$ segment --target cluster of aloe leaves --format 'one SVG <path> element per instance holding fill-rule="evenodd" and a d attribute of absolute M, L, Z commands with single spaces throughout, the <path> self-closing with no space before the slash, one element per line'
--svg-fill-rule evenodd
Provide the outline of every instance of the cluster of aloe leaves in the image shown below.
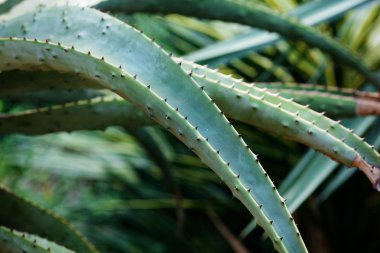
<path fill-rule="evenodd" d="M 0 5 L 0 97 L 5 101 L 28 101 L 30 106 L 26 109 L 2 114 L 0 118 L 0 133 L 4 135 L 15 134 L 38 135 L 56 132 L 70 132 L 78 130 L 100 130 L 112 126 L 121 126 L 133 132 L 145 125 L 159 125 L 172 134 L 200 158 L 203 163 L 213 170 L 250 212 L 272 241 L 275 249 L 280 252 L 308 252 L 285 201 L 249 146 L 235 129 L 231 120 L 241 122 L 282 138 L 286 138 L 306 145 L 347 167 L 356 167 L 364 173 L 376 190 L 380 190 L 380 157 L 375 147 L 368 144 L 350 129 L 329 117 L 351 117 L 380 114 L 380 99 L 378 93 L 359 91 L 351 89 L 337 89 L 314 85 L 297 85 L 289 83 L 247 82 L 222 73 L 217 70 L 174 56 L 141 31 L 103 11 L 131 13 L 140 12 L 159 14 L 177 13 L 182 15 L 239 23 L 275 32 L 293 41 L 302 41 L 329 54 L 333 59 L 344 63 L 360 74 L 369 83 L 378 86 L 380 82 L 372 71 L 353 53 L 332 39 L 315 30 L 289 18 L 281 16 L 253 2 L 247 1 L 186 0 L 186 9 L 180 0 L 92 1 L 80 6 L 70 3 L 26 0 L 6 2 L 14 8 Z M 1 200 L 0 247 L 5 252 L 97 252 L 94 246 L 62 218 L 31 203 L 2 188 L 0 196 Z M 205 55 L 200 51 L 187 58 L 205 61 Z M 37 103 L 41 98 L 45 99 L 42 106 Z"/>

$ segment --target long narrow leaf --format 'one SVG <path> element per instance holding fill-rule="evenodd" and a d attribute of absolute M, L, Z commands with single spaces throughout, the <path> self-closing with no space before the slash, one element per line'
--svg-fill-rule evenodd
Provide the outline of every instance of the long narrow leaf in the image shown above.
<path fill-rule="evenodd" d="M 53 44 L 18 40 L 2 40 L 1 46 L 2 56 L 7 64 L 1 66 L 3 70 L 22 69 L 27 70 L 36 63 L 40 70 L 54 70 L 63 72 L 80 73 L 127 98 L 175 135 L 201 157 L 226 183 L 235 194 L 257 218 L 275 243 L 275 247 L 280 251 L 306 252 L 306 250 L 294 224 L 289 218 L 290 217 L 278 194 L 273 188 L 272 184 L 255 158 L 219 110 L 197 84 L 171 59 L 162 52 L 159 47 L 145 38 L 137 31 L 118 21 L 113 21 L 111 17 L 91 10 L 69 7 L 59 9 L 48 9 L 37 13 L 38 19 L 33 23 L 33 15 L 25 15 L 16 20 L 9 21 L 2 30 L 2 35 L 19 34 L 13 27 L 26 22 L 30 24 L 26 36 L 43 37 L 59 40 L 62 44 L 75 45 L 70 49 Z M 113 43 L 129 50 L 114 51 Z M 62 21 L 62 16 L 57 17 L 57 11 L 63 14 L 65 20 L 70 20 L 70 25 Z M 194 104 L 201 107 L 204 114 L 200 115 Z M 85 23 L 89 23 L 86 31 L 80 31 Z M 98 28 L 99 23 L 105 28 L 101 32 Z M 54 36 L 51 28 L 55 23 Z M 15 58 L 14 53 L 21 54 Z M 67 29 L 73 29 L 68 34 Z M 75 64 L 80 58 L 80 64 Z M 192 94 L 191 99 L 186 94 Z M 73 33 L 74 27 L 77 33 Z"/>
<path fill-rule="evenodd" d="M 370 81 L 379 86 L 380 82 L 371 72 L 354 54 L 329 37 L 325 36 L 318 31 L 288 18 L 279 15 L 255 3 L 248 3 L 239 1 L 219 0 L 195 0 L 187 1 L 186 6 L 175 0 L 162 0 L 158 2 L 154 0 L 141 0 L 137 3 L 133 1 L 108 0 L 99 4 L 97 8 L 107 11 L 117 10 L 129 13 L 139 12 L 162 13 L 176 13 L 193 16 L 201 18 L 216 19 L 220 19 L 225 21 L 236 22 L 278 33 L 282 36 L 294 40 L 300 40 L 305 42 L 310 45 L 318 48 L 329 54 L 334 58 L 341 61 L 354 68 Z M 187 59 L 198 61 L 202 59 L 196 54 L 187 55 Z M 305 23 L 310 22 L 310 20 L 306 20 Z"/>

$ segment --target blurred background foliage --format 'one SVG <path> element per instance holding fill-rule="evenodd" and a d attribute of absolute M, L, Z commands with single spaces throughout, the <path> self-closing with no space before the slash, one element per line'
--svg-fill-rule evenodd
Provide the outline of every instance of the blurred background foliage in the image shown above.
<path fill-rule="evenodd" d="M 272 246 L 260 229 L 255 227 L 250 214 L 210 170 L 182 144 L 162 129 L 152 126 L 130 131 L 116 127 L 109 127 L 103 131 L 82 131 L 30 137 L 20 135 L 2 136 L 0 152 L 0 183 L 18 194 L 60 214 L 73 223 L 103 252 L 272 252 Z M 260 160 L 286 199 L 289 207 L 292 211 L 310 252 L 378 252 L 378 236 L 380 232 L 380 195 L 372 189 L 364 177 L 351 177 L 355 171 L 345 169 L 329 159 L 293 142 L 276 138 L 246 125 L 234 123 L 254 152 L 260 154 Z M 357 73 L 330 59 L 328 55 L 302 42 L 289 42 L 284 38 L 240 49 L 233 54 L 223 55 L 223 47 L 235 46 L 249 34 L 259 36 L 261 32 L 242 25 L 202 20 L 176 15 L 161 16 L 144 14 L 125 15 L 115 12 L 115 16 L 142 30 L 150 37 L 154 37 L 166 50 L 191 59 L 198 58 L 201 62 L 248 81 L 287 81 L 301 83 L 315 83 L 330 86 L 371 89 Z M 316 23 L 318 29 L 359 54 L 361 59 L 373 70 L 378 70 L 380 65 L 380 3 L 376 1 L 362 1 L 366 3 L 350 11 Z M 305 19 L 316 13 L 322 17 L 326 7 L 340 1 L 244 0 L 265 5 L 282 13 L 292 13 L 300 19 Z M 344 120 L 345 125 L 352 127 L 370 143 L 380 147 L 379 122 L 374 116 Z M 1 111 L 16 111 L 29 107 L 26 103 L 21 105 L 10 99 L 1 101 Z M 220 54 L 218 60 L 207 58 L 207 53 L 217 49 Z M 299 12 L 312 3 L 312 11 Z"/>

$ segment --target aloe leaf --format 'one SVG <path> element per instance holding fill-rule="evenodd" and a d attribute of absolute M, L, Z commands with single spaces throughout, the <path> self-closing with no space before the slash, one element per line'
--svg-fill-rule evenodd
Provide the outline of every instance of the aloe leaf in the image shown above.
<path fill-rule="evenodd" d="M 69 89 L 77 89 L 79 84 L 82 86 L 90 88 L 100 88 L 100 86 L 88 79 L 78 76 L 74 74 L 61 74 L 56 72 L 40 71 L 36 74 L 36 72 L 30 71 L 9 71 L 0 74 L 0 96 L 5 97 L 11 96 L 17 94 L 37 91 L 42 90 Z"/>
<path fill-rule="evenodd" d="M 8 0 L 4 5 L 3 15 L 0 15 L 0 22 L 3 20 L 23 15 L 31 10 L 38 9 L 49 6 L 65 6 L 69 5 L 82 6 L 80 7 L 95 5 L 101 2 L 103 0 L 64 0 L 60 1 L 54 0 Z"/>
<path fill-rule="evenodd" d="M 317 188 L 329 175 L 338 167 L 338 163 L 328 159 L 320 154 L 316 153 L 310 149 L 281 183 L 279 190 L 287 200 L 287 203 L 291 212 L 295 212 L 298 208 Z M 358 134 L 362 135 L 369 129 L 376 119 L 373 117 L 369 117 L 363 120 L 359 119 L 355 119 L 348 122 L 347 123 L 350 127 L 355 128 Z M 252 220 L 242 232 L 242 236 L 245 237 L 256 227 L 254 219 Z M 354 172 L 356 170 L 348 170 Z"/>
<path fill-rule="evenodd" d="M 370 157 L 369 163 L 379 166 L 379 157 L 376 151 L 351 131 L 326 117 L 305 107 L 264 90 L 198 65 L 176 59 L 184 69 L 188 70 L 190 75 L 202 86 L 207 93 L 225 113 L 229 117 L 261 128 L 265 131 L 303 143 L 317 150 L 349 167 L 357 166 L 364 172 L 376 189 L 378 180 L 376 175 L 377 168 L 374 175 L 368 174 L 368 170 L 372 170 L 363 157 Z M 82 110 L 92 110 L 80 105 L 78 112 L 74 107 L 62 106 L 60 110 L 54 110 L 54 117 L 38 113 L 26 113 L 25 117 L 3 116 L 3 131 L 20 131 L 41 133 L 51 126 L 51 121 L 42 120 L 43 117 L 54 119 L 58 126 L 63 126 L 59 119 L 64 111 L 70 109 L 72 117 L 76 118 L 75 122 L 79 122 L 74 128 L 68 129 L 67 126 L 54 128 L 57 130 L 76 130 L 85 127 L 77 113 Z M 345 98 L 338 102 L 338 106 L 330 109 L 342 109 L 344 105 L 354 113 L 359 112 L 355 103 L 351 103 Z M 37 122 L 39 127 L 42 121 L 46 126 L 39 129 L 28 128 L 28 122 Z M 117 118 L 117 112 L 109 113 L 108 119 Z M 370 101 L 359 105 L 375 104 L 377 109 L 377 103 Z M 120 124 L 120 120 L 114 120 L 108 124 Z M 331 98 L 328 102 L 335 104 L 335 99 Z M 365 106 L 365 110 L 370 111 L 371 107 Z M 48 108 L 42 111 L 52 112 Z M 143 121 L 135 120 L 139 123 L 146 123 Z M 99 117 L 98 123 L 103 122 Z M 56 80 L 63 80 L 66 78 L 59 78 Z M 128 104 L 125 111 L 129 111 Z M 102 107 L 107 108 L 101 104 L 98 108 Z M 76 81 L 72 77 L 70 81 Z M 98 124 L 93 126 L 99 128 Z M 65 83 L 59 84 L 65 86 Z M 123 115 L 126 119 L 129 117 Z"/>
<path fill-rule="evenodd" d="M 309 162 L 306 166 L 302 164 L 298 164 L 295 168 L 299 167 L 301 172 L 302 173 L 297 173 L 297 177 L 292 174 L 299 170 L 296 169 L 290 173 L 284 181 L 284 187 L 281 183 L 281 190 L 287 197 L 289 203 L 292 207 L 291 209 L 293 213 L 305 199 L 319 186 L 321 182 L 325 180 L 336 168 L 338 164 L 332 161 L 326 159 L 322 156 L 318 154 L 314 154 Z M 369 117 L 363 120 L 359 119 L 351 120 L 349 123 L 350 126 L 356 129 L 357 134 L 362 135 L 369 129 L 376 119 L 373 117 Z M 324 169 L 319 172 L 315 169 L 321 167 Z"/>
<path fill-rule="evenodd" d="M 74 253 L 74 252 L 52 242 L 50 242 L 37 236 L 32 235 L 23 233 L 0 226 L 0 253 L 18 253 L 22 252 L 35 253 L 46 253 L 50 252 L 59 253 Z"/>
<path fill-rule="evenodd" d="M 354 175 L 356 171 L 347 169 L 347 168 L 341 166 L 340 170 L 324 188 L 322 192 L 318 195 L 317 199 L 318 203 L 322 203 L 323 202 L 327 199 L 343 184 L 353 175 Z M 374 122 L 374 129 L 371 130 L 370 134 L 367 135 L 368 142 L 373 143 L 376 149 L 379 149 L 380 145 L 380 136 L 378 136 L 379 124 L 378 126 L 379 121 L 377 119 L 377 122 Z"/>
<path fill-rule="evenodd" d="M 79 82 L 83 87 L 100 89 L 100 87 L 93 82 L 80 76 L 67 74 L 62 74 L 55 72 L 49 72 L 41 71 L 37 73 L 29 71 L 9 71 L 0 74 L 0 98 L 6 101 L 30 103 L 40 105 L 38 106 L 49 104 L 61 104 L 79 100 L 90 99 L 102 95 L 102 93 L 98 91 L 87 89 L 77 89 Z"/>
<path fill-rule="evenodd" d="M 16 40 L 2 40 L 2 56 L 8 64 L 2 65 L 2 70 L 22 69 L 27 70 L 38 67 L 39 70 L 53 70 L 61 72 L 78 72 L 87 77 L 116 92 L 133 103 L 174 134 L 204 160 L 222 179 L 255 216 L 275 243 L 275 247 L 281 252 L 306 252 L 305 247 L 289 214 L 260 164 L 215 105 L 193 80 L 173 61 L 162 52 L 156 44 L 152 43 L 134 29 L 104 14 L 84 8 L 67 7 L 48 9 L 37 14 L 37 20 L 33 24 L 33 15 L 29 14 L 4 24 L 2 35 L 16 33 L 12 26 L 20 27 L 18 22 L 29 24 L 26 36 L 43 37 L 60 40 L 63 44 L 76 45 L 71 49 L 45 43 Z M 13 54 L 22 51 L 22 60 L 15 59 Z M 115 52 L 116 45 L 127 49 Z M 70 20 L 70 24 L 61 21 L 63 15 L 63 19 Z M 198 113 L 201 106 L 203 114 Z M 105 29 L 99 31 L 99 25 Z M 82 31 L 85 25 L 87 31 Z M 193 107 L 196 103 L 198 108 Z M 271 222 L 273 216 L 275 221 Z M 57 12 L 62 14 L 57 16 Z"/>
<path fill-rule="evenodd" d="M 367 92 L 350 89 L 323 86 L 319 85 L 311 85 L 303 84 L 297 85 L 293 83 L 266 83 L 256 82 L 255 86 L 266 89 L 285 98 L 291 99 L 295 102 L 303 105 L 307 105 L 312 109 L 319 112 L 324 112 L 331 117 L 349 117 L 371 115 L 380 115 L 380 104 L 379 93 L 375 92 Z M 89 99 L 101 95 L 102 93 L 89 90 L 84 90 L 74 89 L 80 83 L 83 87 L 99 89 L 101 88 L 88 79 L 74 75 L 49 72 L 41 72 L 35 71 L 31 72 L 19 71 L 11 71 L 0 74 L 0 97 L 20 101 L 52 102 L 57 104 L 84 99 Z M 99 129 L 96 125 L 95 129 Z"/>
<path fill-rule="evenodd" d="M 362 169 L 370 179 L 374 186 L 376 186 L 377 179 L 372 177 L 370 165 L 360 159 L 355 161 L 356 157 L 367 157 L 367 162 L 374 165 L 378 166 L 379 162 L 379 156 L 375 150 L 347 129 L 341 126 L 336 122 L 329 119 L 320 114 L 314 112 L 305 107 L 284 99 L 276 95 L 271 94 L 262 89 L 257 88 L 243 82 L 221 74 L 217 72 L 198 65 L 195 65 L 177 58 L 176 60 L 184 69 L 190 73 L 194 73 L 193 76 L 198 82 L 202 82 L 210 96 L 217 101 L 218 105 L 224 110 L 227 115 L 233 115 L 232 118 L 261 127 L 268 131 L 275 131 L 275 133 L 303 143 L 316 149 L 350 167 L 356 166 Z M 249 111 L 251 106 L 242 106 L 236 108 L 236 105 L 231 105 L 227 102 L 242 97 L 241 93 L 247 93 L 251 93 L 243 96 L 251 102 L 262 104 L 262 107 L 270 108 L 274 112 L 268 115 L 275 115 L 280 112 L 288 118 L 268 117 L 265 112 L 253 114 Z M 300 126 L 288 123 L 294 121 L 295 114 L 306 121 L 300 121 L 303 127 L 302 134 L 299 131 L 293 132 Z M 337 140 L 330 139 L 334 145 L 325 145 L 325 143 L 320 143 L 316 139 L 326 140 L 332 134 Z M 347 144 L 352 148 L 358 149 L 360 156 L 355 155 L 345 144 Z M 265 126 L 274 124 L 284 127 L 281 128 L 269 128 Z M 245 113 L 241 114 L 234 110 L 241 112 L 241 107 L 244 107 Z M 348 103 L 348 105 L 353 111 L 353 106 Z M 338 109 L 344 106 L 339 103 Z M 228 99 L 225 96 L 233 96 Z M 367 105 L 371 103 L 361 103 Z M 260 100 L 265 97 L 264 101 Z"/>
<path fill-rule="evenodd" d="M 38 235 L 47 239 L 55 242 L 75 251 L 82 252 L 97 252 L 94 246 L 82 235 L 67 221 L 63 218 L 24 199 L 5 189 L 0 186 L 0 201 L 1 205 L 0 212 L 0 225 L 6 226 L 6 227 L 33 234 Z"/>
<path fill-rule="evenodd" d="M 374 148 L 364 141 L 350 130 L 341 125 L 337 122 L 326 117 L 321 113 L 314 112 L 307 107 L 292 102 L 275 94 L 269 93 L 264 89 L 257 88 L 254 84 L 247 84 L 241 80 L 237 80 L 206 68 L 198 65 L 182 61 L 182 67 L 192 72 L 202 76 L 202 81 L 209 82 L 223 83 L 233 91 L 239 91 L 250 95 L 248 97 L 255 97 L 259 100 L 271 105 L 264 108 L 271 108 L 275 107 L 282 112 L 281 117 L 289 114 L 293 116 L 292 121 L 280 117 L 272 116 L 272 121 L 279 121 L 274 129 L 278 134 L 286 136 L 305 144 L 335 159 L 349 167 L 357 167 L 363 171 L 376 189 L 380 189 L 380 182 L 376 174 L 380 173 L 380 156 Z M 325 134 L 317 135 L 327 139 L 330 134 L 336 138 L 334 145 L 319 145 L 315 141 L 308 142 L 313 139 L 313 134 L 322 130 Z M 256 117 L 253 115 L 259 115 L 255 109 L 259 108 L 258 103 L 249 105 L 257 113 L 253 113 L 239 114 L 239 117 Z M 348 147 L 340 144 L 345 144 L 354 149 L 358 152 L 358 156 L 353 155 Z M 304 130 L 289 133 L 288 130 L 296 129 L 299 127 Z M 253 124 L 260 124 L 255 120 L 251 120 Z M 242 98 L 237 93 L 236 99 Z M 268 125 L 273 125 L 273 122 L 269 123 L 267 121 Z M 289 127 L 293 124 L 289 123 L 294 122 L 293 127 Z M 245 122 L 250 119 L 241 120 Z M 352 161 L 351 157 L 355 157 Z M 214 86 L 213 88 L 218 89 Z"/>
<path fill-rule="evenodd" d="M 344 88 L 333 86 L 320 85 L 316 84 L 311 84 L 283 82 L 259 82 L 255 83 L 258 87 L 265 88 L 270 90 L 274 90 L 280 92 L 284 90 L 304 92 L 310 91 L 311 92 L 318 92 L 335 95 L 352 97 L 359 98 L 365 98 L 375 100 L 380 100 L 380 92 L 375 92 L 365 91 L 349 88 Z"/>
<path fill-rule="evenodd" d="M 233 79 L 202 68 L 203 75 L 198 75 L 190 71 L 190 73 L 200 85 L 203 85 L 206 92 L 225 113 L 227 117 L 261 128 L 265 131 L 303 143 L 350 167 L 356 166 L 355 162 L 359 160 L 363 162 L 365 166 L 370 166 L 361 158 L 370 154 L 376 157 L 377 153 L 374 149 L 366 150 L 368 145 L 345 128 L 333 121 L 291 101 L 257 88 L 249 86 Z M 124 125 L 118 114 L 129 123 L 131 115 L 120 113 L 124 111 L 131 113 L 130 106 L 127 102 L 113 101 L 112 97 L 96 103 L 89 101 L 76 104 L 58 106 L 53 109 L 49 108 L 30 111 L 20 115 L 3 116 L 2 124 L 0 129 L 5 133 L 20 132 L 32 134 L 45 132 L 50 128 L 56 131 L 86 129 L 86 123 L 95 122 L 89 128 L 105 128 L 104 123 L 106 119 L 108 125 Z M 360 145 L 362 152 L 358 152 L 325 129 L 325 125 L 332 125 L 340 128 L 339 134 L 347 136 Z M 83 121 L 81 115 L 93 115 L 93 108 L 106 112 L 113 103 L 121 109 L 125 103 L 125 109 L 119 112 L 111 111 L 103 120 L 100 116 L 90 121 Z M 136 127 L 140 124 L 149 124 L 149 122 L 135 118 Z M 215 80 L 209 79 L 204 75 L 212 73 Z M 234 88 L 234 86 L 245 87 L 249 92 Z M 369 178 L 375 187 L 378 179 Z M 359 164 L 359 168 L 365 171 L 366 167 Z M 320 120 L 312 123 L 313 117 Z M 193 71 L 201 71 L 198 66 Z M 77 124 L 67 124 L 63 122 L 73 122 Z M 182 63 L 185 69 L 187 63 Z M 73 120 L 68 121 L 69 117 Z M 229 83 L 225 85 L 224 81 Z"/>
<path fill-rule="evenodd" d="M 244 24 L 277 33 L 289 39 L 303 41 L 312 46 L 316 47 L 329 54 L 335 59 L 342 61 L 355 69 L 373 83 L 380 86 L 380 82 L 361 61 L 361 60 L 346 48 L 342 47 L 338 42 L 324 35 L 317 30 L 285 17 L 271 11 L 256 3 L 247 3 L 238 1 L 218 0 L 191 0 L 186 2 L 186 8 L 184 8 L 183 3 L 175 0 L 163 0 L 159 2 L 152 0 L 141 0 L 137 3 L 133 1 L 108 0 L 99 4 L 97 8 L 107 11 L 117 10 L 129 13 L 139 12 L 162 13 L 175 13 L 193 16 L 200 18 L 217 19 Z M 188 59 L 199 61 L 196 55 L 192 54 L 187 56 Z"/>
<path fill-rule="evenodd" d="M 29 135 L 37 135 L 55 132 L 59 132 L 64 131 L 69 132 L 79 130 L 96 130 L 105 129 L 110 126 L 122 126 L 129 130 L 133 130 L 142 126 L 154 124 L 144 113 L 140 111 L 134 106 L 119 97 L 112 96 L 106 97 L 98 97 L 91 99 L 56 105 L 48 107 L 28 110 L 11 115 L 0 115 L 0 132 L 3 134 L 21 133 Z"/>
<path fill-rule="evenodd" d="M 281 203 L 279 195 L 275 195 L 279 207 L 275 215 L 280 215 L 283 209 L 287 218 L 282 220 L 275 219 L 280 226 L 277 228 L 264 212 L 269 210 L 258 204 L 254 199 L 259 199 L 264 195 L 267 199 L 276 192 L 262 169 L 250 151 L 242 143 L 237 134 L 230 139 L 231 145 L 241 145 L 245 160 L 252 156 L 253 163 L 249 163 L 249 170 L 242 170 L 242 166 L 247 166 L 247 163 L 239 162 L 239 169 L 234 171 L 232 164 L 236 157 L 242 157 L 241 155 L 229 156 L 230 151 L 222 148 L 219 142 L 218 151 L 212 147 L 211 143 L 215 145 L 216 136 L 212 135 L 217 131 L 211 132 L 200 132 L 197 122 L 205 126 L 212 118 L 215 122 L 215 117 L 201 119 L 183 106 L 173 108 L 155 93 L 146 85 L 142 84 L 125 72 L 101 60 L 72 49 L 68 50 L 60 46 L 38 42 L 30 42 L 26 40 L 2 39 L 0 43 L 3 58 L 6 63 L 1 65 L 1 69 L 9 70 L 14 68 L 25 69 L 37 66 L 41 69 L 65 71 L 69 71 L 75 68 L 83 74 L 96 72 L 95 76 L 100 76 L 102 84 L 106 86 L 112 83 L 111 89 L 128 98 L 147 112 L 157 121 L 163 125 L 185 143 L 204 160 L 204 162 L 212 167 L 233 191 L 236 196 L 253 212 L 271 237 L 276 240 L 275 247 L 280 251 L 287 252 L 287 247 L 283 243 L 290 239 L 292 250 L 304 250 L 298 244 L 299 236 L 294 231 L 294 238 L 298 241 L 292 242 L 291 236 L 286 240 L 284 235 L 280 241 L 277 231 L 294 224 L 286 214 L 286 209 Z M 216 112 L 217 119 L 223 118 L 227 129 L 231 129 L 231 127 L 221 114 Z M 252 172 L 253 166 L 261 170 L 253 178 Z M 14 60 L 14 52 L 23 57 L 22 61 Z M 224 162 L 221 158 L 227 154 L 228 162 Z M 182 112 L 188 112 L 185 117 L 179 113 L 180 107 Z M 273 203 L 266 203 L 272 208 L 268 211 L 273 211 Z M 190 124 L 190 120 L 195 120 L 197 125 Z M 215 106 L 207 99 L 207 105 Z M 220 123 L 216 123 L 212 126 L 224 126 Z M 259 189 L 260 194 L 252 195 Z M 207 133 L 209 137 L 204 137 L 203 133 Z M 195 86 L 200 94 L 201 89 Z M 248 187 L 255 185 L 254 190 Z M 75 66 L 73 62 L 81 62 Z M 225 142 L 227 130 L 223 139 Z M 42 58 L 44 64 L 40 64 Z M 259 203 L 265 203 L 264 199 Z M 244 177 L 239 178 L 242 173 Z M 198 100 L 198 104 L 202 103 Z"/>
<path fill-rule="evenodd" d="M 9 11 L 10 10 L 16 5 L 23 1 L 24 0 L 5 0 L 5 2 L 1 3 L 0 6 L 0 15 Z"/>
<path fill-rule="evenodd" d="M 34 106 L 38 107 L 51 105 L 56 104 L 61 104 L 73 102 L 81 100 L 87 100 L 102 96 L 110 92 L 103 90 L 98 90 L 81 88 L 79 89 L 65 89 L 52 91 L 46 90 L 42 90 L 34 92 L 24 93 L 18 93 L 12 96 L 0 97 L 4 102 L 6 104 L 16 104 L 25 106 L 27 108 Z"/>
<path fill-rule="evenodd" d="M 289 175 L 289 179 L 285 178 L 284 182 L 286 184 L 290 186 L 286 188 L 281 186 L 280 187 L 281 191 L 284 195 L 289 205 L 289 209 L 293 212 L 310 196 L 321 183 L 323 181 L 338 167 L 337 163 L 330 160 L 327 160 L 322 156 L 316 153 L 312 158 L 309 164 L 301 169 L 303 173 L 299 173 L 297 177 L 293 177 L 291 172 Z M 364 120 L 357 119 L 350 122 L 351 127 L 356 127 L 358 135 L 363 135 L 376 120 L 374 117 L 369 117 Z M 316 168 L 324 168 L 321 170 Z M 290 178 L 295 178 L 291 180 Z"/>
<path fill-rule="evenodd" d="M 324 112 L 329 116 L 342 117 L 349 117 L 371 115 L 378 115 L 380 111 L 380 94 L 377 92 L 364 91 L 346 88 L 333 87 L 310 84 L 294 84 L 278 82 L 276 83 L 255 83 L 257 87 L 265 88 L 274 93 L 278 93 L 280 96 L 291 99 L 300 104 L 307 105 L 314 110 Z"/>
<path fill-rule="evenodd" d="M 305 91 L 295 91 L 287 89 L 283 90 L 274 90 L 270 89 L 271 92 L 274 92 L 285 98 L 292 99 L 297 103 L 304 105 L 308 105 L 312 109 L 319 112 L 323 112 L 327 115 L 331 117 L 350 117 L 370 115 L 380 115 L 380 103 L 371 99 L 367 98 L 357 98 L 348 96 L 344 96 L 331 94 L 327 92 Z"/>
<path fill-rule="evenodd" d="M 304 84 L 297 85 L 293 83 L 280 82 L 276 83 L 265 83 L 257 82 L 254 86 L 267 89 L 268 91 L 289 99 L 293 99 L 297 104 L 308 105 L 312 109 L 319 112 L 325 112 L 328 116 L 335 117 L 349 117 L 380 114 L 380 95 L 376 92 L 367 92 L 350 89 Z M 39 72 L 11 71 L 0 74 L 0 95 L 7 99 L 28 100 L 45 101 L 49 101 L 57 103 L 61 103 L 73 101 L 80 99 L 87 99 L 101 95 L 101 93 L 86 91 L 78 92 L 77 97 L 73 91 L 80 83 L 83 87 L 99 89 L 102 88 L 89 80 L 75 75 L 55 73 L 53 72 Z M 58 90 L 56 95 L 52 92 L 43 92 L 40 90 L 53 91 Z M 41 91 L 37 93 L 28 94 L 28 92 L 34 92 Z M 82 93 L 84 98 L 79 98 Z M 62 89 L 68 89 L 66 92 Z M 65 93 L 69 96 L 66 98 Z"/>

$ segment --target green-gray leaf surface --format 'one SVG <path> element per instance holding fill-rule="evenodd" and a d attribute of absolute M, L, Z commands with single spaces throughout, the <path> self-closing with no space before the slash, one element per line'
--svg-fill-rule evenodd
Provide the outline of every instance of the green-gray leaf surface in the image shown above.
<path fill-rule="evenodd" d="M 106 15 L 90 9 L 71 7 L 47 9 L 19 17 L 2 25 L 1 36 L 20 36 L 41 38 L 61 42 L 61 46 L 49 43 L 33 42 L 13 39 L 3 39 L 0 44 L 1 55 L 4 60 L 1 65 L 1 70 L 13 70 L 17 68 L 25 70 L 51 70 L 81 74 L 114 91 L 137 106 L 170 131 L 189 147 L 226 182 L 229 187 L 254 215 L 272 239 L 277 250 L 281 252 L 307 252 L 295 225 L 275 188 L 260 164 L 216 106 L 191 77 L 187 74 L 155 44 L 151 42 L 138 31 Z M 71 50 L 63 46 L 73 46 Z M 86 24 L 87 30 L 83 29 Z"/>
<path fill-rule="evenodd" d="M 97 252 L 93 245 L 92 245 L 70 224 L 64 219 L 51 212 L 21 198 L 8 190 L 0 187 L 0 201 L 1 205 L 0 212 L 0 225 L 6 226 L 10 228 L 38 235 L 65 246 L 70 249 L 80 252 L 85 252 L 90 253 Z"/>

